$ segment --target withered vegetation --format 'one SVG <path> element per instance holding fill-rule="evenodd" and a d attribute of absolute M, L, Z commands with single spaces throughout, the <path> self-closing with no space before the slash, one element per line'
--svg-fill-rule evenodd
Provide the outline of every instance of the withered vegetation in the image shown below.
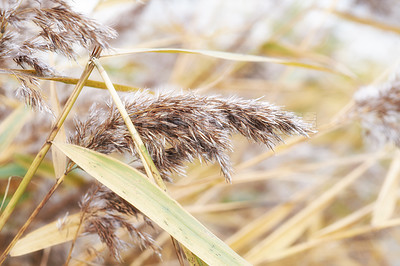
<path fill-rule="evenodd" d="M 197 9 L 202 1 L 185 1 L 191 7 L 178 6 L 172 0 L 129 1 L 114 18 L 113 29 L 75 11 L 68 0 L 1 0 L 0 5 L 0 74 L 2 78 L 0 84 L 0 115 L 3 120 L 15 107 L 14 95 L 37 111 L 10 147 L 0 153 L 0 173 L 8 173 L 0 179 L 1 199 L 10 176 L 24 175 L 56 117 L 50 107 L 47 79 L 66 72 L 75 79 L 80 67 L 75 63 L 85 55 L 111 48 L 110 42 L 118 36 L 118 48 L 147 47 L 170 47 L 217 50 L 293 59 L 334 65 L 342 63 L 356 72 L 355 80 L 307 69 L 298 71 L 298 65 L 250 64 L 186 54 L 170 55 L 160 54 L 111 57 L 100 59 L 112 80 L 121 78 L 128 85 L 159 90 L 157 95 L 147 91 L 120 93 L 130 117 L 163 179 L 168 182 L 169 194 L 248 261 L 256 265 L 323 265 L 328 261 L 338 265 L 389 265 L 398 261 L 394 239 L 399 237 L 399 213 L 395 206 L 398 201 L 400 129 L 400 75 L 398 71 L 384 82 L 373 82 L 387 66 L 373 65 L 369 58 L 361 58 L 360 65 L 342 55 L 342 24 L 371 29 L 383 35 L 388 31 L 393 35 L 400 33 L 398 22 L 400 7 L 396 0 L 351 0 L 346 8 L 333 1 L 328 13 L 324 1 L 299 4 L 295 1 L 247 1 L 242 12 L 235 13 L 236 23 L 226 11 L 237 6 L 216 1 L 218 9 L 210 5 L 203 10 Z M 75 239 L 77 243 L 68 259 L 90 264 L 102 259 L 104 264 L 176 264 L 174 245 L 150 219 L 118 195 L 80 171 L 71 171 L 26 232 L 50 223 L 67 213 L 80 212 L 82 234 L 95 236 Z M 83 91 L 64 125 L 69 142 L 111 156 L 121 158 L 144 173 L 139 154 L 118 110 L 108 99 L 107 91 L 96 90 L 96 100 L 91 91 Z M 48 155 L 24 195 L 28 200 L 20 201 L 0 236 L 0 250 L 4 250 L 41 198 L 54 183 L 51 161 L 54 157 Z M 7 258 L 6 265 L 61 264 L 71 247 L 69 243 L 24 256 Z M 300 117 L 269 102 L 282 104 L 299 113 L 314 113 L 321 129 L 316 138 L 306 141 L 315 132 Z M 62 107 L 71 89 L 57 82 L 52 91 L 58 93 Z M 17 190 L 20 180 L 12 177 L 6 198 Z M 122 1 L 97 1 L 103 10 Z M 66 214 L 59 224 L 68 229 L 70 216 Z M 290 139 L 289 145 L 280 145 L 292 134 L 305 137 Z M 362 144 L 361 130 L 368 140 Z M 307 20 L 318 13 L 310 25 Z M 376 153 L 376 145 L 385 152 Z"/>

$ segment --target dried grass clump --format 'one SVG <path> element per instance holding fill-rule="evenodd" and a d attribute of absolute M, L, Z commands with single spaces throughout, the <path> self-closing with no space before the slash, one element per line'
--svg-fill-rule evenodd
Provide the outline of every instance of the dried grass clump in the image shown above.
<path fill-rule="evenodd" d="M 193 94 L 161 94 L 157 96 L 150 96 L 144 93 L 136 93 L 125 103 L 125 107 L 131 119 L 157 167 L 166 180 L 172 172 L 184 173 L 183 166 L 186 161 L 192 162 L 196 158 L 209 162 L 218 162 L 227 181 L 231 180 L 232 166 L 227 152 L 231 151 L 232 147 L 230 135 L 238 132 L 250 140 L 265 144 L 270 149 L 282 140 L 280 134 L 298 134 L 306 136 L 311 131 L 309 126 L 292 113 L 281 110 L 274 105 L 256 100 L 245 100 L 236 98 L 224 99 L 213 96 L 201 96 Z M 134 151 L 134 143 L 118 110 L 113 105 L 106 109 L 92 108 L 89 117 L 86 121 L 76 121 L 75 134 L 71 139 L 72 143 L 107 154 L 115 151 L 122 152 L 131 152 L 138 158 Z"/>
<path fill-rule="evenodd" d="M 371 85 L 360 88 L 355 94 L 354 97 L 356 104 L 356 109 L 361 119 L 362 125 L 365 131 L 365 135 L 375 144 L 380 146 L 386 143 L 391 142 L 400 147 L 400 73 L 398 72 L 393 75 L 384 83 L 380 85 Z"/>
<path fill-rule="evenodd" d="M 42 0 L 40 1 L 29 0 L 25 1 L 3 1 L 0 6 L 0 67 L 9 69 L 12 68 L 12 61 L 22 68 L 31 68 L 35 71 L 37 75 L 42 76 L 54 74 L 55 70 L 50 67 L 44 60 L 43 56 L 45 53 L 54 52 L 65 56 L 70 59 L 76 58 L 77 54 L 77 48 L 81 47 L 89 51 L 92 46 L 98 46 L 102 48 L 109 48 L 108 40 L 116 37 L 116 32 L 110 28 L 102 25 L 72 10 L 71 6 L 62 0 Z M 45 105 L 43 99 L 38 88 L 38 81 L 30 77 L 30 82 L 26 82 L 26 78 L 15 72 L 7 70 L 17 76 L 21 84 L 19 94 L 24 97 L 29 104 L 40 109 L 48 109 Z"/>
<path fill-rule="evenodd" d="M 143 249 L 151 249 L 159 256 L 161 256 L 160 249 L 154 241 L 151 236 L 146 233 L 141 231 L 131 220 L 132 215 L 137 218 L 142 213 L 136 209 L 136 208 L 104 186 L 97 183 L 85 194 L 80 203 L 81 211 L 84 218 L 83 220 L 84 232 L 97 234 L 102 242 L 106 244 L 112 256 L 121 263 L 122 259 L 120 252 L 129 247 L 130 245 L 126 242 L 118 237 L 117 230 L 121 228 L 125 229 L 136 243 Z M 153 226 L 150 220 L 143 216 L 144 219 L 148 225 Z"/>
<path fill-rule="evenodd" d="M 37 56 L 40 51 L 49 52 L 55 52 L 64 55 L 69 58 L 73 58 L 76 56 L 75 45 L 89 49 L 93 44 L 105 48 L 109 48 L 108 40 L 117 36 L 115 31 L 108 27 L 102 25 L 74 11 L 65 1 L 59 0 L 49 0 L 35 1 L 31 0 L 29 1 L 10 1 L 0 9 L 1 29 L 1 36 L 0 45 L 1 49 L 0 58 L 3 64 L 5 59 L 13 59 L 20 67 L 30 66 L 40 75 L 52 73 L 50 67 Z"/>

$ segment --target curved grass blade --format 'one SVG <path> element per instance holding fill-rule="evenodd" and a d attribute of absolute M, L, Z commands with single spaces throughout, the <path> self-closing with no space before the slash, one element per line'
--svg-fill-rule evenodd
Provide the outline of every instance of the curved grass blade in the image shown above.
<path fill-rule="evenodd" d="M 0 69 L 0 74 L 9 74 L 26 76 L 35 78 L 43 80 L 47 80 L 59 82 L 66 84 L 76 85 L 80 79 L 63 76 L 43 76 L 37 75 L 34 70 L 18 69 Z M 106 84 L 100 81 L 90 80 L 88 79 L 85 83 L 85 87 L 91 87 L 101 89 L 107 89 Z M 140 88 L 126 85 L 117 84 L 113 83 L 114 86 L 117 91 L 127 92 L 131 92 L 140 90 Z"/>
<path fill-rule="evenodd" d="M 339 10 L 329 10 L 329 9 L 324 11 L 331 13 L 343 19 L 353 22 L 376 28 L 382 30 L 393 32 L 399 34 L 400 34 L 400 27 L 399 27 L 395 25 L 386 24 L 373 19 L 360 17 L 354 15 L 350 13 L 338 11 Z"/>
<path fill-rule="evenodd" d="M 80 214 L 78 213 L 64 218 L 48 224 L 28 234 L 24 237 L 19 240 L 13 248 L 10 253 L 11 256 L 18 256 L 27 254 L 49 247 L 69 241 L 73 240 L 75 236 L 77 230 L 79 226 L 80 218 Z"/>
<path fill-rule="evenodd" d="M 206 50 L 187 49 L 171 48 L 136 48 L 127 50 L 121 49 L 116 49 L 116 51 L 108 54 L 103 54 L 101 57 L 103 58 L 124 55 L 128 55 L 138 53 L 181 53 L 202 55 L 211 57 L 216 58 L 234 61 L 249 62 L 253 62 L 272 63 L 305 68 L 333 73 L 345 76 L 350 78 L 354 78 L 356 76 L 348 70 L 341 69 L 337 69 L 333 66 L 327 66 L 319 64 L 313 63 L 309 63 L 298 60 L 277 58 L 271 57 L 262 56 L 245 54 L 233 53 L 220 51 Z"/>
<path fill-rule="evenodd" d="M 11 176 L 23 176 L 26 172 L 26 168 L 23 167 L 18 164 L 14 163 L 10 163 L 6 165 L 0 167 L 0 180 L 3 179 L 3 180 L 7 179 Z"/>
<path fill-rule="evenodd" d="M 222 241 L 213 234 L 192 216 L 180 206 L 178 202 L 169 197 L 165 192 L 154 184 L 150 182 L 148 178 L 133 168 L 117 160 L 105 155 L 72 144 L 54 143 L 64 153 L 84 170 L 117 194 L 129 202 L 151 219 L 192 252 L 209 265 L 251 265 L 241 257 Z"/>

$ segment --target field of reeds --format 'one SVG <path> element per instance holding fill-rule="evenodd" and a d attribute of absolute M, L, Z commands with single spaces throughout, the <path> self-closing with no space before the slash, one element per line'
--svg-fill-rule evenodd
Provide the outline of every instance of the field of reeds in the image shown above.
<path fill-rule="evenodd" d="M 0 8 L 0 264 L 9 265 L 363 265 L 396 265 L 400 259 L 400 214 L 398 204 L 400 173 L 400 4 L 397 0 L 283 1 L 160 1 L 96 0 L 71 2 L 64 0 L 1 0 Z"/>

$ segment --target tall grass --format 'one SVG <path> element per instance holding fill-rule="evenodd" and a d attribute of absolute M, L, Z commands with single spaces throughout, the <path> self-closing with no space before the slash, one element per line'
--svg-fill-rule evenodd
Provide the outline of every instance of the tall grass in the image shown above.
<path fill-rule="evenodd" d="M 399 179 L 399 79 L 394 60 L 391 65 L 370 64 L 369 70 L 338 53 L 345 48 L 335 31 L 348 25 L 398 39 L 399 26 L 392 18 L 396 16 L 395 1 L 385 0 L 377 10 L 375 1 L 355 1 L 345 10 L 335 4 L 259 1 L 241 6 L 224 4 L 216 9 L 216 2 L 204 8 L 200 2 L 171 3 L 156 1 L 126 3 L 122 1 L 99 1 L 91 13 L 99 18 L 110 10 L 117 13 L 102 24 L 74 10 L 73 6 L 62 0 L 10 1 L 1 2 L 0 72 L 2 76 L 0 140 L 0 177 L 2 205 L 0 216 L 1 261 L 7 265 L 32 264 L 115 264 L 148 265 L 152 264 L 229 265 L 321 265 L 328 261 L 342 265 L 386 265 L 396 261 L 394 240 L 397 234 L 397 191 Z M 368 16 L 358 11 L 371 10 Z M 215 16 L 203 17 L 215 11 Z"/>

